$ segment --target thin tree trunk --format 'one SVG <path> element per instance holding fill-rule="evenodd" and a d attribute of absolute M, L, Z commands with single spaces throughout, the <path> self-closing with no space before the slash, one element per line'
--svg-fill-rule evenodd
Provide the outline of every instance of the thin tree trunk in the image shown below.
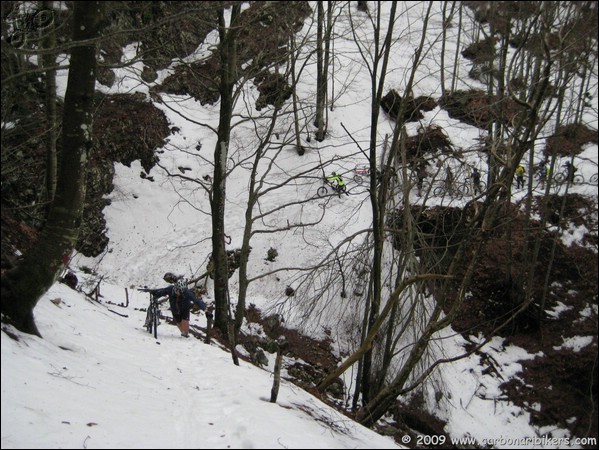
<path fill-rule="evenodd" d="M 43 66 L 48 68 L 45 73 L 46 95 L 46 117 L 48 130 L 47 141 L 46 185 L 46 199 L 48 203 L 48 212 L 55 195 L 57 179 L 57 170 L 58 166 L 56 145 L 57 141 L 57 118 L 56 95 L 56 70 L 51 67 L 55 67 L 55 57 L 54 53 L 46 53 L 41 58 Z M 54 29 L 54 20 L 44 31 L 45 35 L 43 41 L 43 46 L 46 50 L 54 48 L 56 44 Z M 52 10 L 53 2 L 49 1 L 42 1 L 42 10 Z"/>
<path fill-rule="evenodd" d="M 292 77 L 292 98 L 293 104 L 294 124 L 296 147 L 297 154 L 301 156 L 305 153 L 305 151 L 301 143 L 301 134 L 299 124 L 299 111 L 298 107 L 297 84 L 297 80 L 295 60 L 290 52 L 291 79 Z M 291 50 L 296 48 L 294 35 L 290 36 Z"/>
<path fill-rule="evenodd" d="M 454 57 L 454 66 L 453 64 L 454 69 L 452 73 L 452 77 L 451 92 L 455 92 L 456 88 L 457 81 L 459 77 L 459 65 L 458 63 L 460 55 L 461 41 L 462 20 L 463 16 L 462 3 L 461 1 L 458 8 L 459 14 L 459 20 L 458 25 L 456 49 Z"/>
<path fill-rule="evenodd" d="M 326 97 L 327 85 L 326 68 L 324 52 L 324 22 L 325 16 L 324 11 L 323 2 L 320 0 L 317 3 L 317 45 L 316 49 L 317 61 L 317 80 L 316 115 L 314 124 L 318 129 L 315 135 L 315 139 L 320 142 L 324 140 L 324 119 L 326 104 Z"/>
<path fill-rule="evenodd" d="M 250 242 L 252 235 L 252 231 L 254 222 L 253 211 L 259 199 L 259 192 L 257 188 L 257 181 L 259 164 L 268 146 L 277 120 L 279 108 L 276 107 L 269 128 L 256 152 L 250 175 L 249 187 L 247 204 L 245 214 L 245 221 L 238 272 L 239 274 L 239 288 L 235 319 L 235 330 L 238 335 L 245 315 L 247 290 L 249 285 L 247 274 L 248 261 L 251 250 Z"/>
<path fill-rule="evenodd" d="M 443 5 L 443 16 L 442 14 L 443 24 L 442 39 L 441 58 L 440 63 L 441 67 L 440 71 L 441 93 L 442 97 L 445 97 L 446 93 L 445 80 L 445 51 L 446 43 L 447 29 L 449 26 L 450 20 L 453 16 L 455 5 L 455 0 L 452 4 L 451 10 L 448 17 L 447 12 L 448 1 L 445 1 Z"/>
<path fill-rule="evenodd" d="M 275 361 L 274 371 L 273 376 L 274 376 L 273 385 L 271 392 L 270 403 L 276 403 L 278 396 L 279 389 L 280 385 L 280 374 L 283 360 L 283 356 L 288 346 L 287 342 L 283 339 L 277 341 L 277 353 Z"/>
<path fill-rule="evenodd" d="M 373 62 L 372 94 L 373 92 L 369 159 L 370 169 L 370 201 L 373 217 L 373 252 L 371 272 L 372 282 L 372 293 L 371 308 L 369 313 L 368 328 L 369 333 L 376 322 L 379 314 L 381 300 L 382 282 L 382 260 L 384 237 L 383 227 L 384 221 L 377 186 L 378 181 L 377 170 L 377 151 L 378 133 L 377 126 L 381 100 L 383 95 L 383 89 L 393 33 L 393 27 L 397 11 L 397 3 L 393 2 L 387 31 L 383 45 L 384 51 L 380 55 L 380 24 L 374 30 L 375 55 L 378 55 Z M 362 391 L 363 403 L 368 401 L 370 394 L 370 384 L 372 360 L 373 355 L 369 346 L 365 351 L 362 362 L 363 371 L 362 376 Z M 379 1 L 378 6 L 377 17 L 381 17 L 381 5 Z M 380 79 L 376 80 L 380 69 Z M 381 189 L 381 194 L 385 193 Z"/>
<path fill-rule="evenodd" d="M 441 275 L 429 274 L 424 274 L 411 277 L 404 280 L 400 283 L 391 295 L 388 301 L 375 322 L 369 331 L 367 336 L 362 345 L 316 386 L 317 390 L 321 392 L 350 367 L 366 352 L 371 348 L 375 338 L 383 324 L 393 308 L 400 298 L 403 291 L 413 283 L 429 279 L 438 278 L 445 278 Z"/>
<path fill-rule="evenodd" d="M 214 166 L 213 189 L 210 200 L 212 219 L 212 254 L 214 265 L 215 325 L 223 336 L 229 336 L 229 319 L 228 264 L 225 243 L 225 214 L 226 192 L 226 164 L 228 153 L 233 104 L 233 87 L 236 80 L 237 59 L 236 50 L 236 37 L 237 33 L 235 25 L 241 11 L 241 6 L 237 4 L 232 7 L 231 18 L 231 27 L 227 29 L 223 9 L 218 11 L 220 41 L 221 45 L 220 50 L 220 116 L 214 155 Z"/>
<path fill-rule="evenodd" d="M 373 214 L 373 231 L 374 247 L 372 268 L 373 280 L 373 298 L 369 321 L 369 331 L 375 322 L 379 312 L 382 295 L 382 259 L 385 236 L 384 225 L 386 213 L 387 192 L 391 176 L 384 176 L 381 180 L 379 189 L 370 189 L 370 197 Z M 394 160 L 397 156 L 401 134 L 404 124 L 401 119 L 406 111 L 408 95 L 403 96 L 397 117 L 392 141 L 390 145 L 391 150 L 386 158 L 383 168 L 389 173 L 394 164 Z M 379 101 L 373 108 L 373 113 L 379 109 L 383 86 L 391 45 L 391 39 L 393 32 L 393 23 L 396 11 L 394 2 L 385 42 L 385 50 L 381 56 L 381 78 L 378 85 L 377 95 L 373 97 L 373 102 Z M 415 52 L 409 79 L 406 85 L 405 92 L 411 92 L 416 72 L 424 47 L 427 28 L 433 3 L 430 2 L 425 13 L 422 36 L 419 45 Z M 368 402 L 371 392 L 370 380 L 372 365 L 372 350 L 368 350 L 364 356 L 363 391 L 364 402 Z M 377 138 L 372 133 L 377 133 L 376 127 L 372 125 L 370 151 L 371 186 L 377 186 L 376 144 Z M 378 42 L 378 36 L 375 36 L 375 43 Z M 379 54 L 378 48 L 374 51 Z"/>

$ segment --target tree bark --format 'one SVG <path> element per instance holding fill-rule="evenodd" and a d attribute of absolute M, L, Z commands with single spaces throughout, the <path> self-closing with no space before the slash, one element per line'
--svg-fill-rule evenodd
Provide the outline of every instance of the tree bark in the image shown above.
<path fill-rule="evenodd" d="M 46 187 L 46 198 L 49 205 L 53 201 L 56 189 L 58 165 L 56 143 L 57 145 L 57 130 L 56 81 L 55 58 L 55 53 L 47 53 L 42 56 L 42 63 L 47 69 L 45 73 L 46 95 L 46 118 L 49 131 L 47 139 Z M 54 22 L 52 22 L 45 31 L 45 35 L 42 46 L 46 49 L 51 49 L 55 47 L 56 43 L 54 28 Z M 42 1 L 42 10 L 48 10 L 52 11 L 52 2 L 48 1 Z"/>
<path fill-rule="evenodd" d="M 315 139 L 320 142 L 324 140 L 324 112 L 326 97 L 326 70 L 325 68 L 323 44 L 324 38 L 324 9 L 322 1 L 317 1 L 317 43 L 316 47 L 317 65 L 316 115 L 314 124 L 318 129 L 315 136 Z"/>
<path fill-rule="evenodd" d="M 378 183 L 377 147 L 378 135 L 377 125 L 391 45 L 394 21 L 396 20 L 397 4 L 393 3 L 389 20 L 387 32 L 384 41 L 382 50 L 380 49 L 379 38 L 382 31 L 380 27 L 374 27 L 375 39 L 375 57 L 372 70 L 372 100 L 371 127 L 369 161 L 370 167 L 370 186 L 376 187 Z M 384 237 L 384 214 L 381 210 L 381 201 L 379 196 L 384 194 L 382 188 L 380 194 L 378 189 L 374 188 L 370 190 L 369 196 L 373 218 L 373 252 L 371 268 L 372 297 L 368 320 L 368 334 L 376 322 L 380 309 L 382 286 L 382 260 Z M 369 397 L 372 360 L 372 352 L 369 346 L 363 355 L 361 381 L 363 402 L 367 402 Z M 377 14 L 380 18 L 381 5 L 379 1 Z M 378 80 L 375 78 L 381 73 Z"/>
<path fill-rule="evenodd" d="M 221 61 L 220 74 L 220 116 L 214 155 L 214 168 L 213 189 L 210 200 L 212 219 L 212 236 L 214 271 L 215 319 L 215 325 L 224 337 L 229 335 L 229 303 L 228 280 L 228 265 L 225 244 L 225 214 L 226 192 L 226 164 L 228 153 L 233 104 L 233 89 L 236 78 L 237 61 L 236 50 L 236 40 L 237 32 L 234 25 L 241 12 L 241 8 L 239 4 L 232 6 L 231 25 L 228 29 L 225 23 L 223 10 L 219 10 L 220 57 Z"/>
<path fill-rule="evenodd" d="M 45 226 L 35 247 L 25 257 L 21 264 L 3 277 L 1 284 L 1 301 L 2 313 L 6 315 L 18 330 L 40 336 L 33 315 L 33 310 L 39 299 L 56 280 L 75 246 L 79 231 L 86 191 L 86 171 L 92 144 L 93 103 L 96 74 L 96 45 L 87 43 L 73 48 L 71 58 L 68 82 L 64 106 L 61 165 L 57 182 L 56 195 Z M 102 2 L 74 2 L 73 37 L 74 42 L 91 39 L 99 36 L 103 14 Z"/>

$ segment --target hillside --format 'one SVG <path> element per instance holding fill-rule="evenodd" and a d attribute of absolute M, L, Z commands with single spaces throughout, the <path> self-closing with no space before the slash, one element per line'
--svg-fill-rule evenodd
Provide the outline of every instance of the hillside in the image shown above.
<path fill-rule="evenodd" d="M 480 260 L 476 264 L 466 300 L 449 329 L 439 337 L 441 355 L 472 351 L 471 355 L 435 373 L 424 388 L 399 398 L 392 414 L 376 426 L 379 431 L 393 435 L 399 444 L 405 436 L 431 435 L 482 440 L 514 431 L 526 436 L 597 438 L 597 185 L 590 180 L 597 172 L 597 92 L 591 93 L 583 127 L 564 126 L 559 133 L 540 139 L 532 159 L 535 165 L 556 156 L 556 170 L 571 159 L 584 179 L 583 183 L 557 186 L 547 194 L 535 178 L 531 194 L 515 187 L 500 224 L 488 232 Z M 122 290 L 163 285 L 167 271 L 196 280 L 207 301 L 214 300 L 209 272 L 210 246 L 209 194 L 202 183 L 211 177 L 214 137 L 208 130 L 218 125 L 218 97 L 211 86 L 200 81 L 218 66 L 208 51 L 216 41 L 214 33 L 190 19 L 177 22 L 187 39 L 186 61 L 167 55 L 153 55 L 152 62 L 108 71 L 97 83 L 96 141 L 83 228 L 70 268 L 79 278 L 78 290 L 92 295 L 94 286 L 110 286 L 110 293 L 98 299 L 105 304 L 123 303 Z M 293 120 L 282 118 L 272 146 L 277 148 L 273 185 L 306 169 L 308 175 L 264 198 L 260 211 L 275 209 L 291 199 L 300 205 L 265 218 L 260 229 L 280 231 L 259 234 L 252 240 L 251 276 L 257 278 L 250 286 L 241 354 L 249 362 L 271 368 L 274 356 L 266 343 L 283 333 L 291 345 L 285 360 L 285 378 L 312 392 L 320 379 L 346 357 L 358 339 L 362 295 L 356 263 L 337 278 L 334 266 L 316 282 L 305 282 L 298 267 L 308 267 L 324 258 L 340 242 L 372 224 L 367 185 L 353 180 L 354 169 L 366 162 L 359 147 L 368 143 L 369 94 L 368 75 L 351 60 L 356 50 L 345 31 L 349 18 L 341 14 L 337 28 L 335 81 L 346 80 L 328 113 L 327 137 L 316 142 L 314 124 L 303 123 L 301 156 L 290 137 Z M 487 174 L 490 150 L 485 146 L 489 121 L 513 122 L 519 111 L 515 103 L 499 119 L 480 79 L 461 79 L 456 96 L 441 96 L 437 74 L 427 70 L 439 57 L 431 51 L 407 112 L 408 153 L 427 159 L 431 168 L 451 166 L 462 179 L 468 167 L 479 167 Z M 428 240 L 414 247 L 419 259 L 433 258 L 440 268 L 446 268 L 454 244 L 464 238 L 470 219 L 484 203 L 484 198 L 449 199 L 432 194 L 423 199 L 413 185 L 406 195 L 400 182 L 387 218 L 390 229 L 398 229 L 408 210 L 418 219 L 416 226 Z M 244 125 L 244 115 L 266 110 L 278 100 L 289 106 L 288 86 L 275 79 L 253 79 L 240 106 L 227 189 L 227 246 L 233 256 L 241 246 L 250 159 L 263 128 Z M 35 196 L 38 168 L 26 165 L 25 176 L 2 183 L 2 272 L 35 244 L 39 220 L 28 220 L 18 211 Z M 273 17 L 259 15 L 258 28 L 247 31 L 241 61 L 257 63 L 250 57 L 281 39 L 269 26 Z M 537 263 L 533 270 L 531 295 L 546 298 L 542 309 L 535 301 L 513 319 L 510 314 L 519 306 L 530 243 L 539 242 Z M 322 400 L 351 417 L 352 374 L 346 375 Z M 348 182 L 348 196 L 316 197 L 323 173 L 341 171 Z M 313 30 L 309 8 L 304 2 L 294 2 L 296 7 L 277 11 L 288 14 L 298 36 Z M 392 134 L 397 118 L 392 88 L 379 118 L 381 137 Z M 112 48 L 112 59 L 126 59 L 158 38 L 153 34 Z M 399 91 L 403 81 L 401 70 L 410 66 L 410 58 L 397 51 L 388 84 Z M 311 301 L 320 283 L 333 287 L 326 306 Z M 204 338 L 206 329 L 201 315 L 191 323 L 197 338 Z M 400 238 L 389 232 L 389 253 L 403 251 Z M 404 17 L 414 27 L 422 13 L 417 4 Z M 467 54 L 457 63 L 465 74 L 474 64 Z M 428 299 L 445 302 L 448 313 L 458 290 L 446 297 Z M 314 88 L 313 74 L 303 76 L 302 91 Z M 239 288 L 236 271 L 230 279 L 233 300 Z M 23 135 L 14 131 L 4 142 L 14 146 Z M 132 295 L 132 307 L 143 308 L 143 298 Z M 440 34 L 441 17 L 435 15 L 433 31 Z M 227 351 L 216 332 L 214 347 Z M 39 143 L 27 141 L 33 152 L 41 153 Z M 494 430 L 482 428 L 492 420 L 499 421 Z M 3 367 L 5 335 L 12 331 L 3 325 Z M 431 188 L 439 180 L 431 175 L 427 183 Z M 450 28 L 447 42 L 457 45 Z M 477 348 L 485 338 L 490 345 Z M 221 358 L 210 348 L 211 358 Z"/>

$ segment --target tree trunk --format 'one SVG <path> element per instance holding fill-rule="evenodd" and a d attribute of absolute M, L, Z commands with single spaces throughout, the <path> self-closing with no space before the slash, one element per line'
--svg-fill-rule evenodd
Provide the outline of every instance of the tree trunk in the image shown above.
<path fill-rule="evenodd" d="M 47 68 L 45 74 L 46 96 L 46 118 L 49 131 L 47 138 L 46 188 L 46 199 L 49 209 L 55 195 L 57 179 L 57 152 L 56 148 L 57 136 L 57 127 L 56 86 L 56 70 L 52 68 L 55 66 L 55 53 L 47 53 L 42 56 L 42 60 L 43 66 Z M 43 42 L 43 47 L 48 50 L 54 48 L 56 43 L 54 28 L 54 21 L 45 30 L 45 36 Z M 52 10 L 52 6 L 53 2 L 47 1 L 42 1 L 42 10 Z"/>
<path fill-rule="evenodd" d="M 461 43 L 462 29 L 462 20 L 463 16 L 462 3 L 461 1 L 458 9 L 459 18 L 458 25 L 456 49 L 454 56 L 452 76 L 451 91 L 452 93 L 455 92 L 456 88 L 457 81 L 459 77 L 459 63 Z"/>
<path fill-rule="evenodd" d="M 278 116 L 279 108 L 275 107 L 269 129 L 265 135 L 256 152 L 250 176 L 247 205 L 245 213 L 245 221 L 239 266 L 239 286 L 238 299 L 235 317 L 235 330 L 238 335 L 245 316 L 246 304 L 246 297 L 249 284 L 247 275 L 248 263 L 251 250 L 251 244 L 252 231 L 254 223 L 253 211 L 257 204 L 260 196 L 259 190 L 259 186 L 257 186 L 258 170 L 261 161 L 268 148 L 268 143 L 270 142 Z"/>
<path fill-rule="evenodd" d="M 353 353 L 341 364 L 316 386 L 317 390 L 321 392 L 350 367 L 366 352 L 372 347 L 375 337 L 388 316 L 400 298 L 401 294 L 407 287 L 416 282 L 434 278 L 446 278 L 442 275 L 430 274 L 423 274 L 410 277 L 400 282 L 390 297 L 377 319 L 373 324 L 369 331 L 367 336 L 358 349 Z"/>
<path fill-rule="evenodd" d="M 387 203 L 387 191 L 391 177 L 383 176 L 380 182 L 380 189 L 370 189 L 370 199 L 373 217 L 373 241 L 374 239 L 372 268 L 373 286 L 373 296 L 368 328 L 369 332 L 377 319 L 381 303 L 383 270 L 382 259 L 385 237 L 384 227 Z M 396 11 L 394 5 L 391 14 L 385 42 L 385 51 L 381 52 L 377 47 L 374 54 L 380 55 L 380 61 L 376 61 L 374 73 L 377 73 L 376 66 L 381 62 L 381 71 L 382 75 L 378 83 L 377 95 L 373 95 L 373 118 L 370 123 L 376 124 L 375 111 L 380 110 L 380 102 L 391 45 L 391 38 L 393 34 L 393 23 Z M 388 174 L 394 165 L 394 160 L 397 156 L 401 135 L 404 125 L 402 118 L 406 109 L 408 96 L 404 95 L 401 101 L 393 136 L 390 146 L 391 150 L 386 158 L 383 168 Z M 419 45 L 415 52 L 409 79 L 406 85 L 405 92 L 411 92 L 417 68 L 421 62 L 421 57 L 425 43 L 425 39 L 432 3 L 430 3 L 425 14 L 423 30 Z M 371 395 L 376 393 L 371 391 L 372 363 L 372 350 L 368 350 L 364 355 L 362 380 L 363 392 L 363 401 L 367 403 Z M 379 186 L 377 178 L 376 127 L 372 125 L 371 130 L 370 158 L 371 186 Z M 374 42 L 379 42 L 376 36 Z"/>
<path fill-rule="evenodd" d="M 296 62 L 296 58 L 290 52 L 290 68 L 292 83 L 292 97 L 294 120 L 294 124 L 296 148 L 298 155 L 302 156 L 305 152 L 301 142 L 301 134 L 299 124 L 299 101 L 297 93 L 297 85 Z M 290 38 L 290 46 L 293 50 L 296 48 L 295 39 L 293 35 Z"/>
<path fill-rule="evenodd" d="M 446 96 L 445 75 L 445 58 L 446 44 L 447 28 L 448 28 L 454 13 L 455 1 L 452 4 L 450 13 L 447 16 L 447 9 L 448 3 L 446 0 L 443 5 L 443 17 L 442 15 L 443 23 L 442 40 L 441 57 L 440 66 L 441 64 L 440 72 L 441 94 L 442 98 Z"/>
<path fill-rule="evenodd" d="M 40 335 L 34 321 L 33 310 L 39 299 L 55 281 L 76 244 L 80 226 L 86 190 L 86 171 L 92 144 L 93 103 L 96 71 L 96 46 L 89 44 L 73 47 L 71 56 L 68 83 L 65 97 L 62 144 L 62 157 L 55 198 L 45 226 L 35 247 L 26 256 L 20 265 L 2 278 L 1 298 L 2 313 L 7 315 L 16 328 L 24 332 Z M 101 2 L 74 2 L 73 42 L 99 37 L 103 8 Z"/>
<path fill-rule="evenodd" d="M 236 41 L 237 31 L 234 25 L 240 14 L 241 10 L 240 5 L 233 5 L 231 15 L 231 26 L 227 29 L 225 22 L 223 9 L 218 11 L 219 20 L 220 50 L 221 65 L 220 70 L 220 114 L 217 140 L 214 153 L 214 166 L 213 189 L 210 200 L 212 219 L 212 253 L 214 265 L 215 324 L 223 336 L 229 336 L 229 303 L 228 280 L 228 265 L 225 244 L 225 213 L 226 191 L 226 164 L 228 153 L 233 104 L 233 89 L 236 78 L 237 61 L 236 48 Z"/>
<path fill-rule="evenodd" d="M 273 376 L 274 376 L 273 385 L 271 392 L 270 403 L 276 403 L 278 395 L 280 383 L 280 373 L 282 366 L 284 352 L 286 351 L 288 344 L 284 339 L 277 340 L 277 352 Z"/>
<path fill-rule="evenodd" d="M 318 129 L 315 135 L 315 139 L 320 142 L 324 140 L 324 117 L 326 105 L 327 79 L 326 75 L 327 71 L 326 63 L 324 53 L 324 21 L 325 15 L 322 1 L 318 1 L 317 4 L 318 15 L 317 20 L 317 46 L 316 50 L 317 58 L 317 79 L 316 116 L 314 124 Z"/>
<path fill-rule="evenodd" d="M 377 150 L 378 133 L 377 126 L 381 100 L 383 95 L 383 90 L 389 57 L 394 21 L 396 20 L 397 4 L 393 2 L 388 27 L 383 46 L 385 51 L 380 50 L 379 38 L 381 29 L 375 27 L 375 58 L 373 62 L 372 83 L 372 107 L 369 163 L 370 167 L 370 186 L 376 187 L 378 183 Z M 371 307 L 368 320 L 368 334 L 378 319 L 381 300 L 382 282 L 382 260 L 384 237 L 384 212 L 382 212 L 378 189 L 370 189 L 370 201 L 373 218 L 373 253 L 371 270 L 372 282 L 372 292 Z M 370 384 L 372 360 L 372 351 L 369 347 L 364 354 L 362 364 L 362 391 L 363 403 L 368 401 L 370 390 Z M 379 73 L 380 66 L 380 77 L 377 82 L 376 77 Z M 378 14 L 380 17 L 380 2 Z"/>

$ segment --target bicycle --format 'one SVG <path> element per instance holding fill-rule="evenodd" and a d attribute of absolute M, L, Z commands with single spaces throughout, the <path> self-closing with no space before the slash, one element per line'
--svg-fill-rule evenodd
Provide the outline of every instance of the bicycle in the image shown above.
<path fill-rule="evenodd" d="M 346 185 L 340 186 L 328 179 L 324 179 L 324 185 L 319 187 L 316 194 L 320 197 L 324 197 L 330 195 L 329 190 L 333 190 L 333 193 L 337 193 L 340 198 L 342 193 L 349 195 L 346 190 Z"/>
<path fill-rule="evenodd" d="M 354 170 L 354 174 L 353 179 L 357 184 L 361 185 L 363 182 L 363 177 L 370 177 L 370 170 L 369 166 L 363 165 L 361 166 L 356 166 Z"/>
<path fill-rule="evenodd" d="M 357 183 L 358 185 L 362 185 L 364 181 L 365 176 L 369 182 L 370 180 L 370 173 L 371 175 L 370 167 L 364 165 L 355 167 L 354 172 L 353 181 Z M 381 171 L 377 170 L 377 187 L 381 187 L 380 186 L 385 176 L 385 171 Z M 391 168 L 389 178 L 391 182 L 397 182 L 398 178 L 395 169 Z"/>
<path fill-rule="evenodd" d="M 54 20 L 52 9 L 34 9 L 24 12 L 15 10 L 9 13 L 6 19 L 7 23 L 11 25 L 12 30 L 9 32 L 8 39 L 9 43 L 16 48 L 22 48 L 32 36 L 39 38 L 39 32 L 45 30 Z"/>
<path fill-rule="evenodd" d="M 147 309 L 146 319 L 144 326 L 151 335 L 153 333 L 155 339 L 157 339 L 157 328 L 160 323 L 160 312 L 158 298 L 150 293 L 150 303 Z M 140 291 L 145 292 L 149 292 L 149 289 L 140 289 Z"/>
<path fill-rule="evenodd" d="M 478 187 L 474 186 L 474 181 L 470 177 L 466 177 L 463 183 L 459 187 L 459 189 L 463 195 L 467 196 L 470 195 L 471 187 L 474 195 L 482 194 L 481 193 L 486 191 L 487 186 L 485 181 L 481 180 L 478 184 Z"/>
<path fill-rule="evenodd" d="M 462 199 L 465 193 L 462 191 L 460 186 L 457 186 L 453 183 L 448 187 L 444 181 L 444 183 L 436 187 L 433 191 L 434 196 L 440 197 L 444 197 L 445 195 L 449 195 L 449 196 L 458 200 Z"/>
<path fill-rule="evenodd" d="M 569 179 L 568 170 L 564 170 L 554 175 L 554 181 L 558 184 L 563 184 Z M 570 182 L 570 184 L 582 184 L 585 182 L 584 177 L 580 174 L 575 174 Z"/>

